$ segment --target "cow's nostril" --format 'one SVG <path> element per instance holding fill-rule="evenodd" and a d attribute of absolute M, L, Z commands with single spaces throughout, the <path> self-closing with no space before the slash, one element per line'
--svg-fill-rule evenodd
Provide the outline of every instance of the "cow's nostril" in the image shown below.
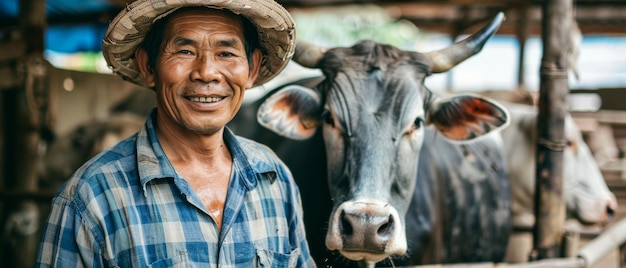
<path fill-rule="evenodd" d="M 341 219 L 340 228 L 342 235 L 352 235 L 353 233 L 353 229 L 352 224 L 346 215 L 346 213 L 344 212 L 342 212 L 340 218 Z"/>
<path fill-rule="evenodd" d="M 387 222 L 381 225 L 377 232 L 380 235 L 387 235 L 391 230 L 393 226 L 393 218 L 390 216 L 387 221 Z"/>
<path fill-rule="evenodd" d="M 614 217 L 615 213 L 615 212 L 611 207 L 607 207 L 607 215 L 609 219 L 612 219 Z"/>

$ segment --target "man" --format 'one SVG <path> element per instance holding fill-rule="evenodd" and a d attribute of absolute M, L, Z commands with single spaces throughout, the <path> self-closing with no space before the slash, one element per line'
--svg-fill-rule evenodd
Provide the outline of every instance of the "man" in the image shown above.
<path fill-rule="evenodd" d="M 39 267 L 308 267 L 315 265 L 310 256 L 303 224 L 299 192 L 288 169 L 267 147 L 234 135 L 225 126 L 235 115 L 241 106 L 245 90 L 268 81 L 283 69 L 293 54 L 295 37 L 294 23 L 286 10 L 272 0 L 245 1 L 193 0 L 139 0 L 120 13 L 111 23 L 103 41 L 103 54 L 115 73 L 132 82 L 149 87 L 156 92 L 157 104 L 143 127 L 137 134 L 95 157 L 80 168 L 58 192 L 52 203 L 52 209 L 43 232 L 37 263 Z"/>

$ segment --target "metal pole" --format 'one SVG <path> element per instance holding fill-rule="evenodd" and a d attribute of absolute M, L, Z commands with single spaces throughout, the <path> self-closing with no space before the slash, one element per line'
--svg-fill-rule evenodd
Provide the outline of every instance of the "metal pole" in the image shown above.
<path fill-rule="evenodd" d="M 612 251 L 617 250 L 626 240 L 626 219 L 622 219 L 609 227 L 598 236 L 584 246 L 578 253 L 578 257 L 583 258 L 589 267 L 601 260 Z"/>
<path fill-rule="evenodd" d="M 528 19 L 528 14 L 529 4 L 523 4 L 518 10 L 518 19 L 516 35 L 519 44 L 518 65 L 517 75 L 518 81 L 517 90 L 521 90 L 525 88 L 524 81 L 525 81 L 524 62 L 525 55 L 526 49 L 526 44 L 528 37 L 529 26 Z"/>
<path fill-rule="evenodd" d="M 568 37 L 572 11 L 572 0 L 548 0 L 543 2 L 543 21 L 542 25 L 543 57 L 540 71 L 541 75 L 538 118 L 537 123 L 537 150 L 535 210 L 536 221 L 533 236 L 534 249 L 531 255 L 531 260 L 543 259 L 560 257 L 560 245 L 564 231 L 563 226 L 565 218 L 564 202 L 562 197 L 563 151 L 567 145 L 564 135 L 564 121 L 567 110 L 566 97 L 569 92 L 568 81 L 568 63 L 566 53 L 568 45 Z"/>

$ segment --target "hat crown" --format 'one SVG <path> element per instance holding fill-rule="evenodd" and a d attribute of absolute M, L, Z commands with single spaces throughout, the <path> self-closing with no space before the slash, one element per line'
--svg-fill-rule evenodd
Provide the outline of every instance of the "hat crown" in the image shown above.
<path fill-rule="evenodd" d="M 181 7 L 191 7 L 196 6 L 219 9 L 225 9 L 243 16 L 256 26 L 259 39 L 259 44 L 264 55 L 259 74 L 253 86 L 258 86 L 272 79 L 282 71 L 293 55 L 295 48 L 295 23 L 287 10 L 275 1 L 271 0 L 257 0 L 253 1 L 239 0 L 139 0 L 132 3 L 112 20 L 103 39 L 103 55 L 112 71 L 126 80 L 142 86 L 147 86 L 140 74 L 134 55 L 135 51 L 140 45 L 154 22 L 170 14 Z"/>

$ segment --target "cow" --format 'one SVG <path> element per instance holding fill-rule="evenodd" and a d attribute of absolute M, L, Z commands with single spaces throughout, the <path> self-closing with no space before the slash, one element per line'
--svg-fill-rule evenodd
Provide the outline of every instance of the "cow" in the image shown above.
<path fill-rule="evenodd" d="M 538 111 L 537 94 L 524 90 L 505 91 L 501 90 L 477 92 L 482 96 L 496 100 L 506 108 L 511 118 L 511 125 L 501 132 L 504 143 L 504 154 L 510 166 L 507 172 L 509 176 L 513 190 L 513 212 L 515 225 L 524 228 L 534 225 L 533 202 L 535 177 L 536 149 L 536 132 Z M 565 113 L 564 132 L 567 146 L 563 148 L 564 155 L 563 164 L 564 197 L 566 205 L 567 219 L 575 219 L 579 223 L 585 225 L 606 225 L 611 220 L 618 208 L 616 197 L 609 189 L 599 166 L 598 156 L 593 154 L 578 125 L 570 113 Z"/>
<path fill-rule="evenodd" d="M 411 265 L 427 263 L 497 261 L 503 259 L 510 230 L 510 194 L 500 135 L 490 135 L 469 144 L 457 144 L 439 135 L 433 127 L 424 127 L 424 142 L 420 154 L 417 180 L 406 217 L 408 249 L 404 256 L 387 260 L 381 264 L 385 266 Z M 294 85 L 312 87 L 322 81 L 324 77 L 308 77 L 268 91 L 265 97 L 242 107 L 228 127 L 240 135 L 257 140 L 271 147 L 290 168 L 301 190 L 303 202 L 305 225 L 312 253 L 320 267 L 348 267 L 355 264 L 334 252 L 326 249 L 325 240 L 328 218 L 332 211 L 332 199 L 326 177 L 326 155 L 323 135 L 318 130 L 310 139 L 296 140 L 283 137 L 257 123 L 256 114 L 260 105 L 270 96 L 284 88 Z M 455 243 L 458 239 L 466 243 Z M 483 252 L 476 254 L 478 248 Z"/>
<path fill-rule="evenodd" d="M 521 233 L 514 233 L 510 240 L 506 262 L 513 263 L 528 261 L 532 241 L 529 232 L 535 224 L 534 206 L 535 184 L 537 108 L 533 105 L 523 104 L 500 101 L 509 112 L 511 119 L 511 124 L 501 132 L 506 160 L 508 168 L 507 173 L 511 182 L 512 196 L 512 215 L 513 227 Z M 574 219 L 585 225 L 607 225 L 618 207 L 617 201 L 614 195 L 608 188 L 603 176 L 578 127 L 571 115 L 567 113 L 565 119 L 565 126 L 564 130 L 567 146 L 563 151 L 563 194 L 568 219 Z M 569 228 L 573 221 L 569 221 L 565 228 Z"/>
<path fill-rule="evenodd" d="M 299 42 L 293 59 L 302 66 L 320 69 L 325 78 L 313 87 L 286 86 L 265 99 L 258 109 L 257 119 L 261 125 L 292 141 L 276 145 L 276 140 L 268 142 L 255 136 L 259 140 L 270 145 L 291 169 L 302 191 L 305 224 L 313 252 L 322 243 L 328 251 L 341 254 L 315 258 L 325 267 L 336 260 L 341 267 L 355 261 L 370 267 L 381 261 L 390 261 L 394 264 L 408 264 L 474 261 L 500 261 L 504 256 L 509 228 L 508 181 L 504 175 L 505 166 L 493 164 L 502 159 L 494 149 L 493 160 L 482 161 L 486 148 L 495 146 L 488 133 L 500 131 L 510 122 L 506 110 L 490 99 L 472 95 L 439 97 L 422 84 L 429 74 L 444 72 L 477 53 L 498 28 L 504 17 L 500 12 L 493 21 L 475 34 L 445 49 L 424 53 L 402 50 L 392 46 L 364 40 L 351 47 L 324 48 Z M 471 184 L 470 192 L 456 192 L 464 183 Z M 447 155 L 448 149 L 437 144 L 444 144 L 456 151 Z M 428 163 L 436 158 L 442 168 Z M 467 172 L 449 172 L 465 166 Z M 316 213 L 308 207 L 318 206 Z M 454 160 L 448 155 L 459 155 Z M 455 211 L 445 211 L 456 206 Z M 441 183 L 449 187 L 437 187 Z M 491 214 L 503 214 L 497 218 Z"/>

